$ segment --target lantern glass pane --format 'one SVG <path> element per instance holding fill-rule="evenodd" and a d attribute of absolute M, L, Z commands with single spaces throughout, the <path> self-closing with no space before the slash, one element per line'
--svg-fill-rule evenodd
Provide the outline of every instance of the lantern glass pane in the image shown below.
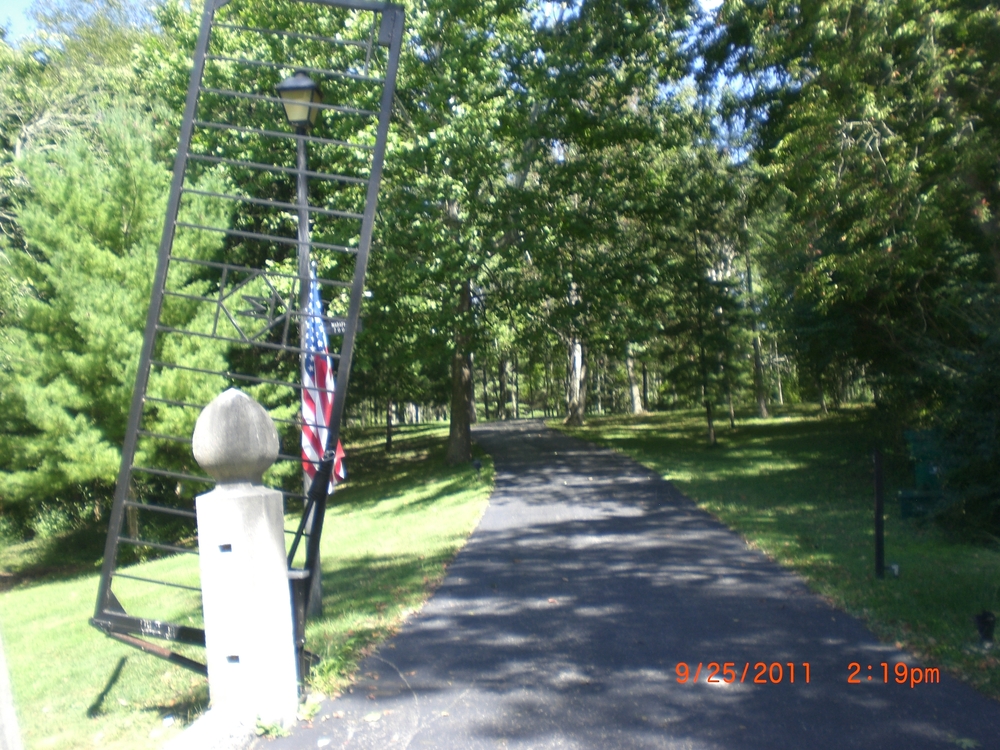
<path fill-rule="evenodd" d="M 311 115 L 310 110 L 316 111 L 308 105 L 312 96 L 312 91 L 309 89 L 287 90 L 281 91 L 281 96 L 287 118 L 290 123 L 294 125 L 303 125 L 309 122 L 315 122 L 315 115 Z"/>
<path fill-rule="evenodd" d="M 319 107 L 310 107 L 309 117 L 310 125 L 314 125 L 317 119 L 320 109 Z M 312 101 L 315 103 L 322 103 L 322 96 L 319 90 L 314 89 L 312 92 Z"/>

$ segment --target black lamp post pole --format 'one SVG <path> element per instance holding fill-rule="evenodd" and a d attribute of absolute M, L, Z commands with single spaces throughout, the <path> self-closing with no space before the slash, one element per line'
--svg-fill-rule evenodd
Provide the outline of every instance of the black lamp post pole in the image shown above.
<path fill-rule="evenodd" d="M 308 203 L 308 159 L 306 135 L 308 131 L 306 125 L 300 125 L 296 127 L 297 136 L 297 188 L 296 203 L 298 211 L 298 271 L 300 287 L 300 337 L 301 359 L 311 355 L 307 351 L 305 330 L 309 322 L 305 313 L 309 309 L 311 280 L 310 269 L 310 233 Z M 321 614 L 322 609 L 319 549 L 318 545 L 308 544 L 306 565 L 309 573 L 309 592 L 306 598 L 306 615 L 313 616 Z M 325 503 L 313 503 L 311 512 L 306 520 L 305 532 L 312 537 L 321 527 L 320 514 L 325 511 Z M 312 488 L 308 475 L 304 474 L 305 493 L 310 495 Z"/>
<path fill-rule="evenodd" d="M 296 128 L 297 136 L 297 185 L 298 231 L 298 270 L 300 282 L 300 311 L 304 312 L 308 307 L 309 298 L 310 258 L 309 243 L 310 239 L 308 203 L 308 185 L 306 173 L 308 160 L 306 138 L 307 128 L 301 125 Z M 300 322 L 300 336 L 301 348 L 305 350 L 305 318 Z"/>

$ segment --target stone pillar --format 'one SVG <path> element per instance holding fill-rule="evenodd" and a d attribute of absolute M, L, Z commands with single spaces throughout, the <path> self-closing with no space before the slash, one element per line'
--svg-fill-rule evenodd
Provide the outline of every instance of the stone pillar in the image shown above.
<path fill-rule="evenodd" d="M 196 498 L 201 577 L 210 695 L 213 713 L 220 712 L 247 720 L 290 727 L 295 721 L 298 702 L 296 659 L 283 520 L 283 500 L 281 492 L 262 486 L 262 475 L 278 456 L 278 436 L 271 417 L 256 401 L 237 389 L 229 389 L 211 402 L 198 417 L 193 437 L 193 455 L 204 470 L 219 482 L 214 490 Z"/>

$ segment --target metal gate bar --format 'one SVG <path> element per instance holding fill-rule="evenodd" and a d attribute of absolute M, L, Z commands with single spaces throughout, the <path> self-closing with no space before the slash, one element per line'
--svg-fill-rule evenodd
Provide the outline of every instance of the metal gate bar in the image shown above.
<path fill-rule="evenodd" d="M 271 475 L 287 500 L 304 500 L 302 518 L 292 535 L 290 565 L 302 539 L 307 539 L 305 570 L 294 575 L 294 589 L 307 592 L 316 569 L 327 488 L 347 392 L 402 39 L 403 9 L 398 5 L 360 0 L 273 0 L 265 21 L 259 4 L 249 0 L 208 0 L 202 15 L 133 396 L 125 434 L 93 624 L 113 638 L 203 673 L 200 662 L 134 636 L 204 646 L 204 629 L 128 611 L 115 592 L 115 580 L 192 594 L 201 590 L 187 579 L 198 572 L 192 567 L 166 566 L 170 575 L 147 572 L 163 565 L 140 561 L 166 553 L 183 557 L 197 552 L 193 498 L 215 482 L 199 473 L 189 448 L 194 419 L 212 397 L 239 383 L 272 412 L 283 443 Z M 302 342 L 303 325 L 314 315 L 305 306 L 310 256 L 322 269 L 316 282 L 328 309 L 322 315 L 337 373 L 327 449 L 307 493 L 292 488 L 300 482 L 300 358 L 310 354 Z M 287 131 L 275 87 L 280 78 L 300 70 L 314 76 L 336 94 L 323 99 L 317 132 Z M 173 600 L 195 622 L 200 600 Z M 264 28 L 268 21 L 297 18 L 280 28 Z M 317 163 L 310 166 L 302 154 L 311 146 Z M 246 142 L 257 144 L 247 158 Z M 339 352 L 331 341 L 341 336 Z"/>

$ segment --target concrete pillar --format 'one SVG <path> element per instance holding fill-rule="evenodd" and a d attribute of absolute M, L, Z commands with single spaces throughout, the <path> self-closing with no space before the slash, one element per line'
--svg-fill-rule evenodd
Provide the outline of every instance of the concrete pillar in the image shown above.
<path fill-rule="evenodd" d="M 262 485 L 262 475 L 278 456 L 278 436 L 271 417 L 256 401 L 237 389 L 229 389 L 211 402 L 199 416 L 193 435 L 193 455 L 204 470 L 219 482 L 214 490 L 196 498 L 202 592 L 210 695 L 212 711 L 287 727 L 295 723 L 298 701 L 295 645 L 284 534 L 282 494 Z"/>

